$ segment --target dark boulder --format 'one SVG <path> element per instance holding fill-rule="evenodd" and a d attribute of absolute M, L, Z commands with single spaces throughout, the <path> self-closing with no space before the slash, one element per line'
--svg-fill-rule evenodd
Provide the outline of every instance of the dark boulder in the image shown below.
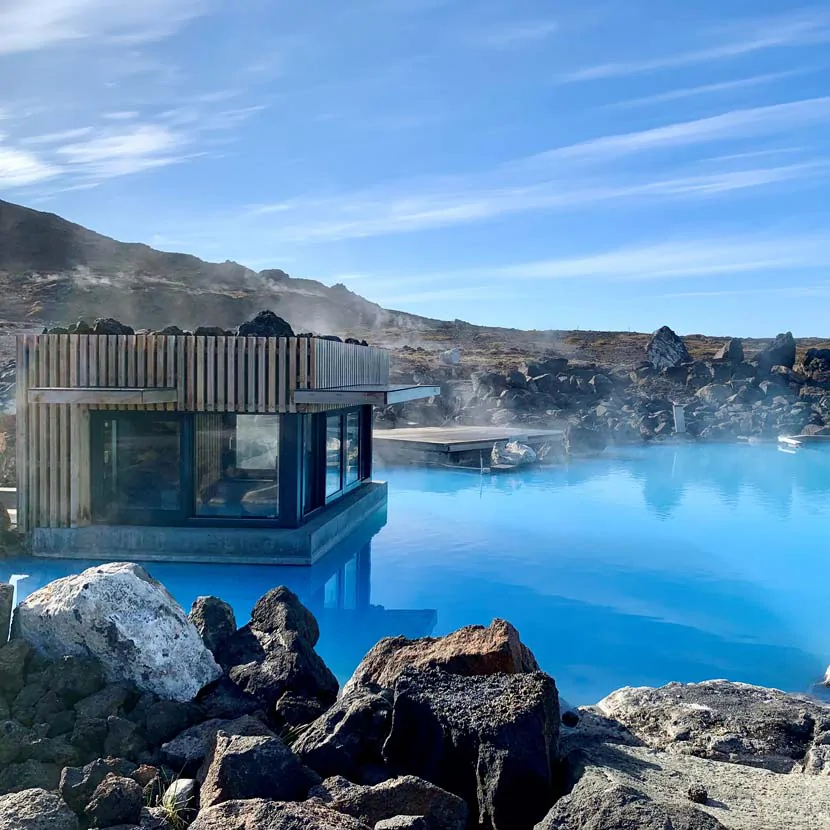
<path fill-rule="evenodd" d="M 229 333 L 221 327 L 215 326 L 199 326 L 193 331 L 194 336 L 210 336 L 212 337 L 225 336 Z"/>
<path fill-rule="evenodd" d="M 772 343 L 755 355 L 755 359 L 762 371 L 768 371 L 774 366 L 784 366 L 790 369 L 794 367 L 796 356 L 796 344 L 791 332 L 777 335 Z"/>
<path fill-rule="evenodd" d="M 278 586 L 267 593 L 256 602 L 251 614 L 251 626 L 259 630 L 270 634 L 293 633 L 307 641 L 309 645 L 315 646 L 319 639 L 319 626 L 314 616 L 300 601 L 294 592 L 284 586 Z"/>
<path fill-rule="evenodd" d="M 13 609 L 14 605 L 14 586 L 0 581 L 0 644 L 6 643 L 10 629 Z M 0 504 L 0 532 L 9 530 L 10 525 L 10 521 L 8 513 L 4 505 Z"/>
<path fill-rule="evenodd" d="M 536 826 L 535 830 L 726 830 L 723 824 L 711 815 L 688 804 L 656 802 L 642 792 L 631 787 L 611 782 L 606 776 L 592 770 L 581 778 L 570 794 L 559 800 L 544 819 Z"/>
<path fill-rule="evenodd" d="M 148 748 L 148 744 L 145 734 L 137 724 L 125 718 L 112 715 L 107 718 L 107 736 L 104 742 L 104 749 L 107 755 L 125 757 L 138 760 Z"/>
<path fill-rule="evenodd" d="M 225 802 L 213 807 L 201 810 L 190 830 L 339 830 L 373 830 L 368 825 L 337 811 L 318 801 L 311 800 L 299 803 L 291 802 L 278 802 L 262 799 L 245 799 Z"/>
<path fill-rule="evenodd" d="M 47 763 L 33 759 L 29 759 L 21 762 L 7 765 L 0 769 L 0 793 L 8 793 L 31 789 L 39 789 L 52 790 L 56 789 L 60 778 L 61 771 L 60 767 L 53 763 Z"/>
<path fill-rule="evenodd" d="M 77 717 L 72 731 L 71 740 L 72 744 L 86 757 L 94 757 L 103 753 L 105 743 L 108 733 L 108 725 L 105 719 L 90 719 Z"/>
<path fill-rule="evenodd" d="M 292 748 L 305 764 L 324 777 L 339 775 L 355 781 L 361 780 L 364 768 L 378 768 L 382 763 L 382 748 L 390 729 L 392 708 L 391 697 L 387 694 L 377 694 L 359 688 L 342 695 L 331 708 L 308 726 L 302 733 Z"/>
<path fill-rule="evenodd" d="M 125 706 L 129 702 L 134 702 L 138 695 L 135 689 L 132 685 L 124 683 L 116 683 L 109 685 L 76 703 L 74 708 L 77 717 L 88 719 L 105 719 L 112 715 L 122 713 Z"/>
<path fill-rule="evenodd" d="M 13 640 L 0 646 L 0 694 L 8 699 L 15 697 L 21 690 L 25 684 L 26 672 L 29 660 L 33 652 L 28 643 L 22 640 Z"/>
<path fill-rule="evenodd" d="M 123 778 L 132 776 L 136 769 L 136 765 L 122 758 L 114 758 L 110 757 L 96 760 L 81 768 L 75 767 L 65 767 L 60 776 L 59 787 L 60 793 L 64 801 L 78 814 L 82 814 L 97 788 L 109 774 Z"/>
<path fill-rule="evenodd" d="M 191 333 L 187 332 L 179 327 L 174 325 L 170 325 L 165 327 L 157 332 L 156 333 L 160 335 L 171 336 L 184 336 Z"/>
<path fill-rule="evenodd" d="M 221 678 L 203 689 L 195 700 L 206 718 L 213 719 L 235 719 L 244 715 L 253 714 L 262 710 L 262 703 L 252 696 L 244 692 L 228 678 L 224 674 Z"/>
<path fill-rule="evenodd" d="M 280 587 L 273 590 L 260 599 L 253 610 L 251 622 L 234 633 L 219 650 L 218 658 L 230 678 L 243 691 L 259 699 L 272 711 L 286 693 L 316 701 L 325 706 L 331 705 L 336 699 L 339 686 L 337 680 L 313 648 L 319 636 L 319 628 L 313 616 L 288 588 Z"/>
<path fill-rule="evenodd" d="M 732 338 L 725 343 L 716 353 L 714 357 L 715 360 L 726 360 L 736 364 L 743 362 L 744 358 L 744 352 L 742 340 L 736 338 Z"/>
<path fill-rule="evenodd" d="M 73 334 L 88 335 L 93 333 L 93 327 L 83 319 L 81 317 L 75 324 L 68 326 L 68 333 Z"/>
<path fill-rule="evenodd" d="M 663 326 L 652 335 L 646 347 L 646 358 L 658 371 L 668 368 L 678 367 L 685 363 L 691 363 L 692 359 L 682 339 L 669 326 Z"/>
<path fill-rule="evenodd" d="M 290 324 L 270 310 L 262 310 L 253 319 L 240 325 L 237 330 L 237 336 L 280 337 L 293 337 L 294 333 Z"/>
<path fill-rule="evenodd" d="M 372 827 L 385 820 L 404 815 L 425 818 L 424 826 L 430 830 L 465 830 L 468 818 L 467 804 L 459 797 L 423 779 L 413 776 L 404 776 L 385 781 L 374 786 L 363 786 L 354 784 L 342 777 L 329 778 L 309 792 L 310 797 L 318 798 L 334 809 L 351 816 Z"/>
<path fill-rule="evenodd" d="M 273 732 L 264 724 L 256 718 L 246 715 L 234 720 L 213 719 L 191 727 L 161 746 L 161 758 L 173 768 L 177 770 L 195 770 L 211 757 L 219 730 L 231 735 L 266 736 L 273 736 Z"/>
<path fill-rule="evenodd" d="M 119 321 L 112 318 L 99 318 L 93 323 L 92 334 L 99 335 L 131 335 L 135 333 L 134 329 L 130 326 L 123 324 Z"/>
<path fill-rule="evenodd" d="M 171 700 L 157 700 L 149 705 L 141 714 L 138 723 L 151 747 L 157 747 L 171 739 L 204 717 L 196 706 Z M 137 712 L 130 713 L 130 719 L 135 722 Z"/>
<path fill-rule="evenodd" d="M 31 735 L 29 731 L 16 721 L 6 720 L 0 724 L 0 767 L 13 763 L 19 759 L 23 750 L 31 740 Z"/>
<path fill-rule="evenodd" d="M 279 801 L 297 801 L 305 798 L 310 788 L 321 781 L 319 776 L 301 763 L 297 757 L 278 737 L 235 736 L 221 732 L 217 735 L 214 753 L 200 790 L 200 802 L 202 810 L 226 801 L 241 799 L 266 798 Z"/>
<path fill-rule="evenodd" d="M 229 604 L 219 598 L 210 596 L 200 596 L 193 603 L 188 617 L 199 632 L 207 648 L 216 656 L 220 647 L 237 629 L 236 622 L 233 610 Z"/>
<path fill-rule="evenodd" d="M 519 633 L 511 623 L 496 618 L 489 626 L 474 625 L 461 628 L 445 636 L 437 638 L 428 637 L 412 640 L 405 637 L 390 637 L 382 639 L 368 652 L 344 687 L 344 693 L 357 689 L 394 688 L 395 682 L 405 668 L 438 668 L 453 674 L 464 675 L 486 675 L 498 673 L 514 674 L 538 671 L 539 667 L 531 651 L 521 641 Z"/>
<path fill-rule="evenodd" d="M 77 817 L 57 795 L 42 788 L 32 788 L 13 794 L 0 796 L 0 826 L 5 830 L 78 830 L 79 825 Z"/>
<path fill-rule="evenodd" d="M 84 814 L 91 828 L 107 828 L 124 824 L 137 824 L 141 819 L 143 791 L 140 785 L 130 778 L 108 774 L 95 790 L 89 803 L 84 810 Z"/>
<path fill-rule="evenodd" d="M 436 670 L 408 670 L 399 677 L 395 689 L 391 731 L 383 750 L 385 760 L 394 773 L 421 777 L 463 798 L 473 810 L 480 825 L 498 830 L 527 830 L 544 817 L 558 793 L 557 769 L 559 730 L 558 694 L 553 679 L 542 673 L 461 677 Z"/>

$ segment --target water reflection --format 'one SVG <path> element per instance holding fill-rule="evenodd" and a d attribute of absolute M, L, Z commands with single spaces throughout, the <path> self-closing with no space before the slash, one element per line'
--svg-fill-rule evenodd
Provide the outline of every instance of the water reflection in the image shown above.
<path fill-rule="evenodd" d="M 423 637 L 432 633 L 437 623 L 437 611 L 432 608 L 387 608 L 372 602 L 372 540 L 386 522 L 385 513 L 381 512 L 368 521 L 366 525 L 313 566 L 253 566 L 152 563 L 146 565 L 147 570 L 164 585 L 184 608 L 188 610 L 196 596 L 209 594 L 221 597 L 232 605 L 240 626 L 249 620 L 251 609 L 259 597 L 277 585 L 288 585 L 315 614 L 320 624 L 321 636 L 317 649 L 341 682 L 348 678 L 361 658 L 380 639 L 387 636 Z M 0 562 L 0 580 L 5 581 L 16 575 L 18 602 L 55 579 L 76 573 L 100 563 L 96 561 L 41 560 L 28 558 Z"/>
<path fill-rule="evenodd" d="M 390 492 L 388 525 L 383 514 L 313 567 L 153 565 L 149 568 L 187 608 L 197 595 L 211 593 L 229 600 L 243 623 L 257 599 L 276 584 L 290 585 L 321 621 L 320 652 L 342 681 L 365 653 L 381 636 L 443 634 L 466 624 L 487 624 L 496 616 L 511 620 L 569 701 L 590 704 L 622 685 L 656 685 L 721 677 L 796 691 L 808 690 L 830 662 L 830 636 L 824 612 L 830 565 L 825 554 L 830 506 L 830 453 L 815 450 L 787 456 L 771 446 L 669 446 L 623 451 L 565 466 L 493 476 L 448 469 L 386 469 Z M 4 563 L 9 572 L 31 574 L 19 585 L 23 594 L 89 563 L 28 560 Z"/>

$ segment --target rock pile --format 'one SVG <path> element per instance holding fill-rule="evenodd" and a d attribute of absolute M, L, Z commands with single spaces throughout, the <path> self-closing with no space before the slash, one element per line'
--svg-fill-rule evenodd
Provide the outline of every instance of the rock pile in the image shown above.
<path fill-rule="evenodd" d="M 492 424 L 541 429 L 568 426 L 568 445 L 575 451 L 597 451 L 607 444 L 658 440 L 674 433 L 674 404 L 683 405 L 688 436 L 705 440 L 734 440 L 740 437 L 770 438 L 830 428 L 830 350 L 810 349 L 801 364 L 796 363 L 795 343 L 790 333 L 778 335 L 770 346 L 747 361 L 741 340 L 729 340 L 712 360 L 693 360 L 682 341 L 671 329 L 664 327 L 656 332 L 647 346 L 646 360 L 631 371 L 585 363 L 571 364 L 567 359 L 555 356 L 525 365 L 504 374 L 489 372 L 473 375 L 471 394 L 458 393 L 448 381 L 437 406 L 424 413 L 417 404 L 396 413 L 379 413 L 379 426 L 394 425 L 395 418 L 422 423 Z M 453 410 L 447 404 L 461 400 Z"/>
<path fill-rule="evenodd" d="M 440 638 L 387 638 L 371 649 L 337 698 L 337 684 L 313 649 L 320 632 L 313 616 L 284 586 L 267 593 L 255 606 L 250 623 L 237 630 L 231 609 L 218 598 L 199 598 L 188 620 L 163 589 L 135 565 L 119 565 L 48 585 L 17 611 L 12 640 L 0 647 L 0 826 L 7 830 L 185 830 L 297 830 L 617 830 L 621 827 L 758 830 L 824 826 L 830 801 L 830 706 L 812 699 L 725 681 L 617 691 L 597 705 L 561 716 L 556 688 L 509 623 L 497 619 L 489 627 L 471 626 Z M 123 616 L 135 619 L 143 612 L 172 616 L 174 628 L 141 639 L 106 602 L 122 595 L 126 583 L 141 595 Z M 170 698 L 194 682 L 189 675 L 169 687 L 171 669 L 194 664 L 172 647 L 181 639 L 199 666 L 213 653 L 223 669 L 219 677 L 202 678 L 191 700 Z M 158 652 L 138 678 L 129 664 L 135 654 Z M 57 608 L 79 607 L 77 626 L 69 628 Z M 27 619 L 38 607 L 45 621 L 34 630 Z M 46 632 L 51 617 L 59 634 Z"/>

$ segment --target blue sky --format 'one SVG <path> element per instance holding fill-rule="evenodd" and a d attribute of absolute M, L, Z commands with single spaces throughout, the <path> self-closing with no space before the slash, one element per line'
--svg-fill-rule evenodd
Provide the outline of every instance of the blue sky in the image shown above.
<path fill-rule="evenodd" d="M 108 235 L 217 260 L 234 259 L 258 270 L 270 267 L 348 287 L 384 305 L 437 317 L 530 328 L 654 329 L 665 323 L 684 333 L 830 335 L 830 6 L 727 0 L 716 2 L 484 0 L 167 0 L 5 0 L 0 15 L 0 196 L 64 216 Z"/>

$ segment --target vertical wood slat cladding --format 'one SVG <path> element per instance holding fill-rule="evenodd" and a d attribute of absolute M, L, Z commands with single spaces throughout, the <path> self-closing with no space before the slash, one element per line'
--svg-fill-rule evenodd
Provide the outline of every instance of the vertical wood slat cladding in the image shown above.
<path fill-rule="evenodd" d="M 127 405 L 29 404 L 27 391 L 34 387 L 82 388 L 113 387 L 178 389 L 177 403 L 151 405 L 143 409 L 203 412 L 282 413 L 299 411 L 292 398 L 296 389 L 388 383 L 389 355 L 381 350 L 324 340 L 303 338 L 210 337 L 141 335 L 21 335 L 17 341 L 17 465 L 21 472 L 18 499 L 18 522 L 23 531 L 38 526 L 80 526 L 91 522 L 90 443 L 90 411 L 94 409 L 137 409 Z M 219 473 L 221 434 L 217 420 L 206 437 L 202 467 L 206 481 Z M 305 411 L 326 410 L 330 405 L 300 407 Z"/>

